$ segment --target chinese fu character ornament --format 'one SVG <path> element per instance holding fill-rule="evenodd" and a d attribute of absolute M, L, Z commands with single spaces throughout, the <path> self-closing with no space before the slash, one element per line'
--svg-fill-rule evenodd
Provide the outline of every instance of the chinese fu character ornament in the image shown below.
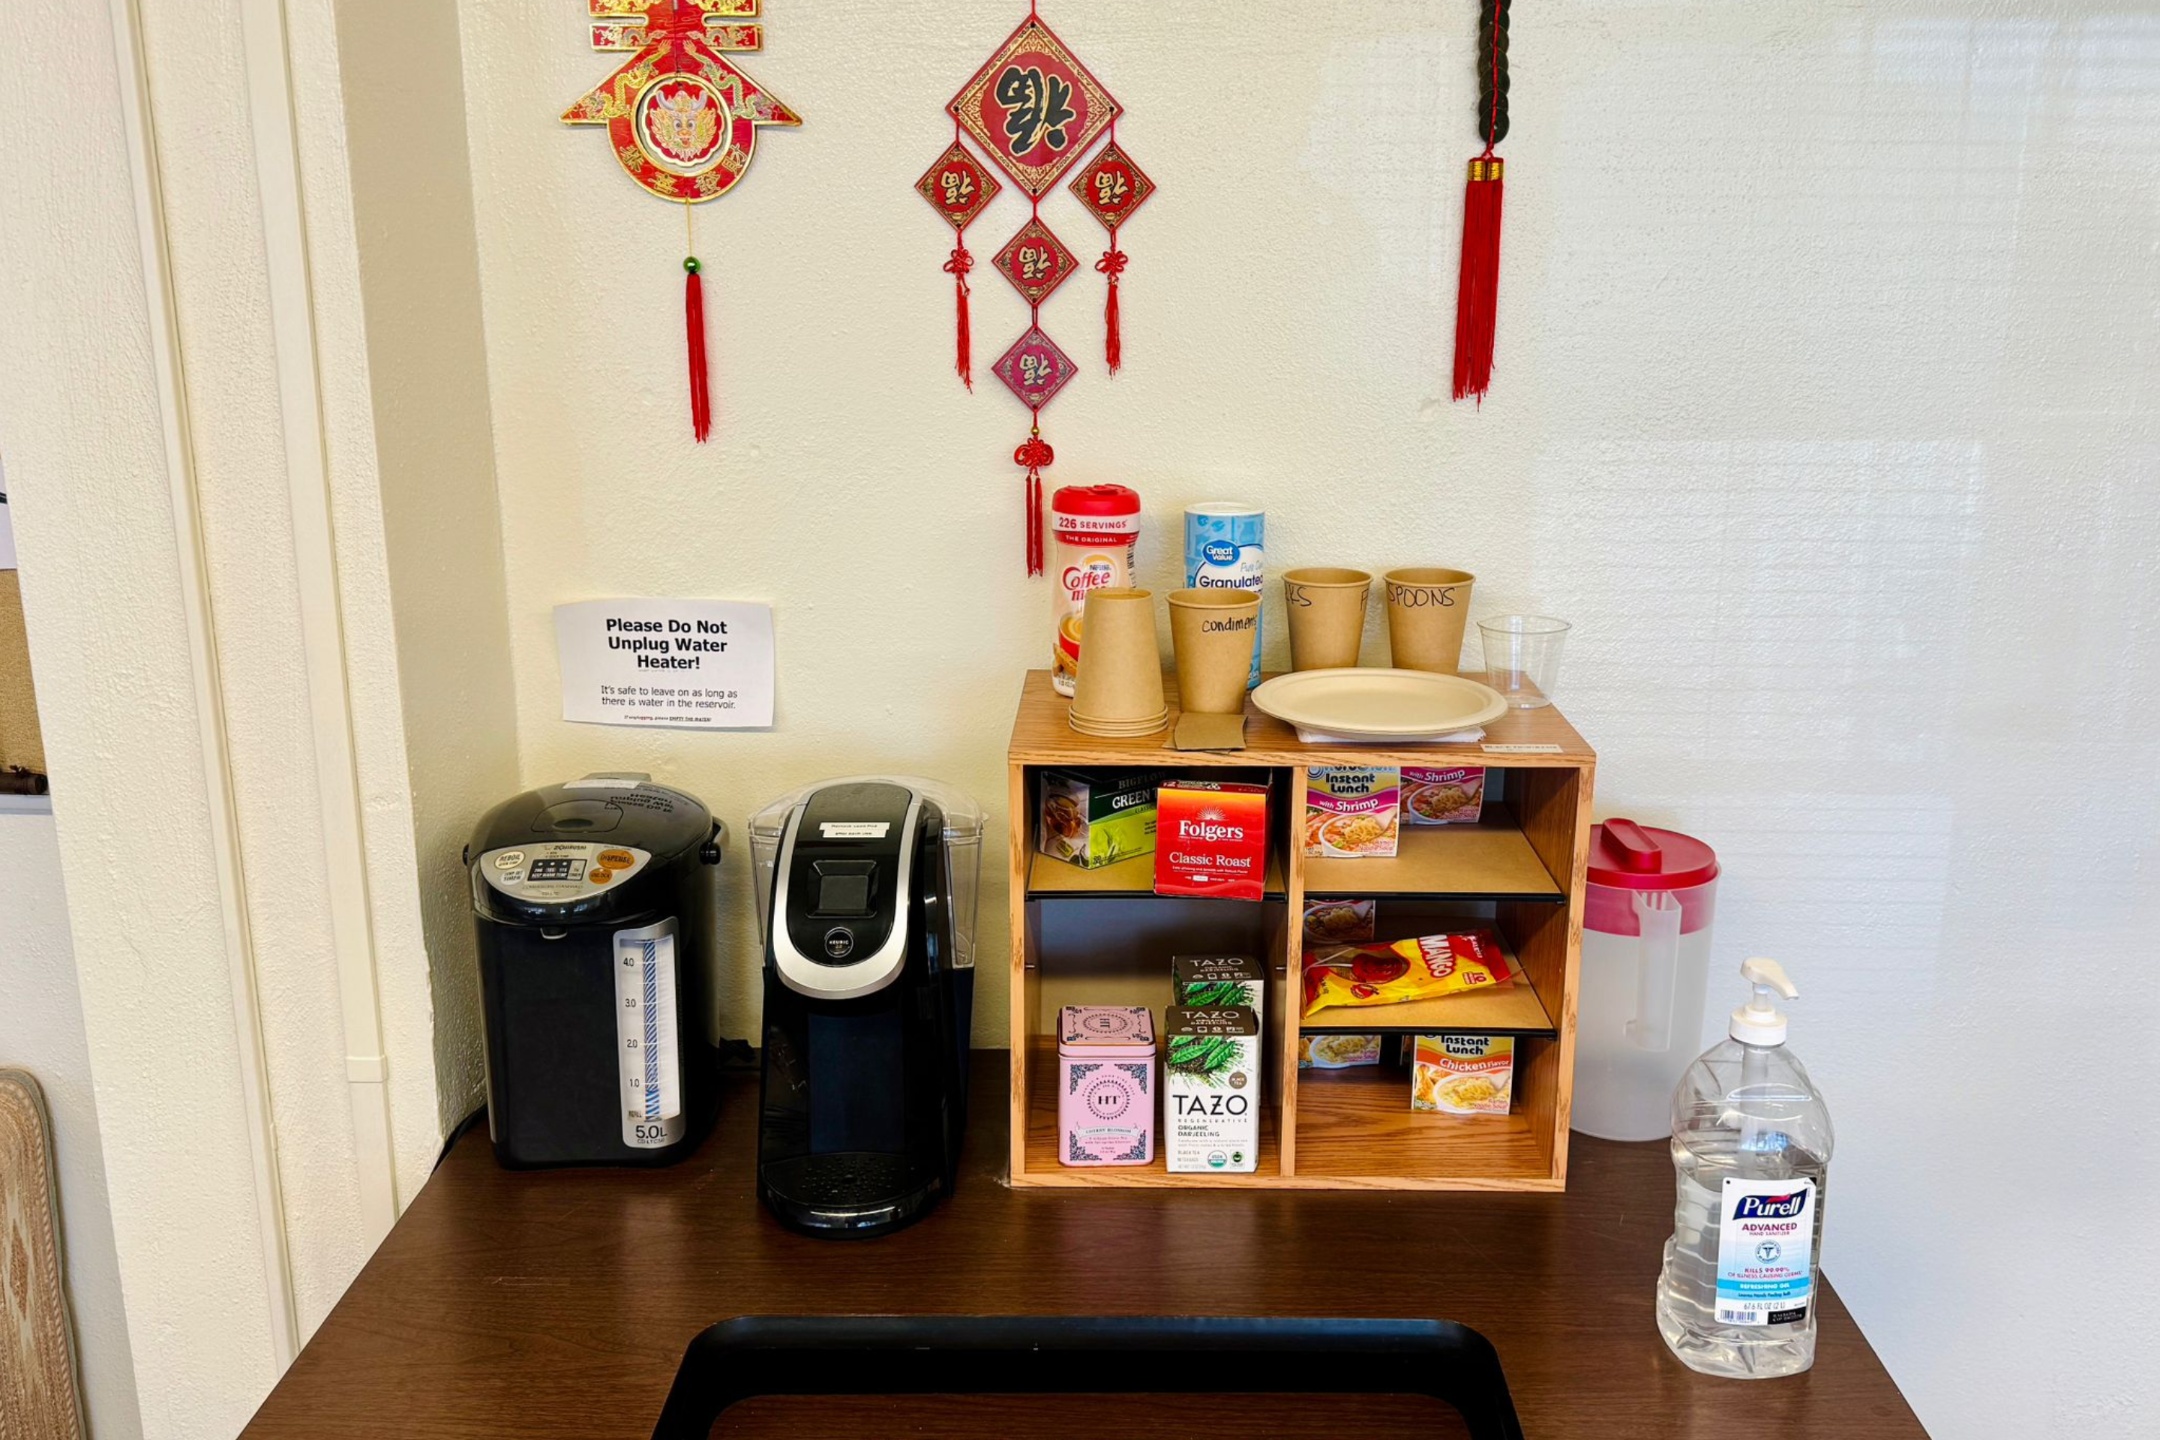
<path fill-rule="evenodd" d="M 760 127 L 801 125 L 800 116 L 727 58 L 727 54 L 762 50 L 763 26 L 744 22 L 760 15 L 761 0 L 587 0 L 593 49 L 634 52 L 627 62 L 562 114 L 566 124 L 606 126 L 613 154 L 628 175 L 652 195 L 683 204 L 687 234 L 694 205 L 723 196 L 742 180 L 752 161 Z M 711 434 L 711 410 L 701 272 L 693 241 L 684 262 L 689 385 L 695 439 L 702 444 Z"/>
<path fill-rule="evenodd" d="M 1108 278 L 1105 356 L 1113 374 L 1122 362 L 1117 286 L 1126 261 L 1117 244 L 1118 228 L 1154 187 L 1115 143 L 1119 103 L 1031 7 L 1028 15 L 946 107 L 954 123 L 954 142 L 917 184 L 918 190 L 955 230 L 956 244 L 944 268 L 955 277 L 957 373 L 972 390 L 972 332 L 967 277 L 973 266 L 964 231 L 1001 188 L 969 142 L 1029 198 L 1031 217 L 994 256 L 993 265 L 1029 306 L 1028 328 L 993 366 L 993 372 L 1031 412 L 1030 435 L 1013 453 L 1026 475 L 1026 559 L 1030 575 L 1043 573 L 1042 472 L 1055 457 L 1041 433 L 1040 413 L 1080 368 L 1042 327 L 1041 306 L 1084 264 L 1042 219 L 1041 202 L 1107 135 L 1109 141 L 1092 166 L 1082 168 L 1072 191 L 1110 232 L 1110 248 L 1094 268 Z"/>
<path fill-rule="evenodd" d="M 1469 163 L 1459 277 L 1453 380 L 1453 399 L 1474 397 L 1480 404 L 1490 386 L 1496 331 L 1497 286 L 1500 256 L 1504 164 L 1493 149 L 1508 134 L 1508 33 L 1510 0 L 1482 0 L 1479 35 L 1478 131 L 1485 142 L 1483 153 Z"/>

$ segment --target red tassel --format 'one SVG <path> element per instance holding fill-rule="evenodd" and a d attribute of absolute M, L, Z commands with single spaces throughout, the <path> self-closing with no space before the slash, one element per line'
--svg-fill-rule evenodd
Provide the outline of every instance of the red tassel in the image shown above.
<path fill-rule="evenodd" d="M 1109 372 L 1114 375 L 1120 370 L 1122 362 L 1121 318 L 1119 297 L 1120 277 L 1127 265 L 1128 255 L 1115 247 L 1114 234 L 1112 246 L 1097 263 L 1095 269 L 1108 277 L 1105 317 L 1106 337 L 1105 355 Z"/>
<path fill-rule="evenodd" d="M 1474 397 L 1480 402 L 1490 386 L 1494 350 L 1503 199 L 1503 160 L 1488 154 L 1470 161 L 1466 193 L 1459 281 L 1453 384 L 1454 399 Z"/>
<path fill-rule="evenodd" d="M 1033 577 L 1043 574 L 1045 541 L 1042 513 L 1042 491 L 1039 471 L 1030 471 L 1027 501 L 1028 551 L 1029 575 Z"/>
<path fill-rule="evenodd" d="M 1054 462 L 1054 452 L 1037 432 L 1015 450 L 1014 457 L 1016 463 L 1026 467 L 1026 554 L 1029 576 L 1043 574 L 1045 541 L 1042 514 L 1042 492 L 1040 471 Z"/>
<path fill-rule="evenodd" d="M 963 244 L 953 250 L 942 270 L 955 277 L 956 319 L 956 370 L 968 389 L 972 391 L 970 291 L 966 278 L 972 267 L 973 258 Z"/>
<path fill-rule="evenodd" d="M 683 262 L 687 273 L 685 299 L 689 383 L 694 435 L 697 443 L 706 443 L 711 430 L 711 408 L 705 322 L 699 261 L 692 255 Z"/>

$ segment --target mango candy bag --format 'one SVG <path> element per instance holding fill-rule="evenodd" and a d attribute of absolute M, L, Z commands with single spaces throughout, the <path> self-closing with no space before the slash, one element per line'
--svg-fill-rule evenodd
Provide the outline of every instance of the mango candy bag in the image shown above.
<path fill-rule="evenodd" d="M 1307 950 L 1304 959 L 1304 1014 L 1308 1017 L 1330 1006 L 1371 1006 L 1434 998 L 1512 981 L 1517 977 L 1490 928 L 1401 940 L 1392 944 L 1324 945 Z"/>

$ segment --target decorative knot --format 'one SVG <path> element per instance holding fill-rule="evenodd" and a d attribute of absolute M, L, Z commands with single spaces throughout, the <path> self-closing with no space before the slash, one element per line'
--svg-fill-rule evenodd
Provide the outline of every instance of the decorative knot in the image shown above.
<path fill-rule="evenodd" d="M 955 248 L 942 268 L 944 272 L 963 279 L 972 269 L 974 262 L 973 255 L 962 245 Z"/>
<path fill-rule="evenodd" d="M 1054 452 L 1049 444 L 1037 436 L 1022 443 L 1014 453 L 1015 463 L 1032 471 L 1048 467 L 1054 462 Z"/>
<path fill-rule="evenodd" d="M 1114 283 L 1127 267 L 1128 255 L 1121 250 L 1114 248 L 1108 251 L 1096 262 L 1095 269 L 1104 274 Z"/>

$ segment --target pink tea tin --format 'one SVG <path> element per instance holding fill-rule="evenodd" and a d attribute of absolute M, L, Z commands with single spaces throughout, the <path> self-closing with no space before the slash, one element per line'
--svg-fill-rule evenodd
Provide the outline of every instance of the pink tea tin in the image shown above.
<path fill-rule="evenodd" d="M 1154 1159 L 1157 1052 L 1151 1013 L 1146 1007 L 1104 1006 L 1069 1006 L 1061 1008 L 1059 1020 L 1061 1163 L 1070 1166 L 1146 1165 Z"/>

